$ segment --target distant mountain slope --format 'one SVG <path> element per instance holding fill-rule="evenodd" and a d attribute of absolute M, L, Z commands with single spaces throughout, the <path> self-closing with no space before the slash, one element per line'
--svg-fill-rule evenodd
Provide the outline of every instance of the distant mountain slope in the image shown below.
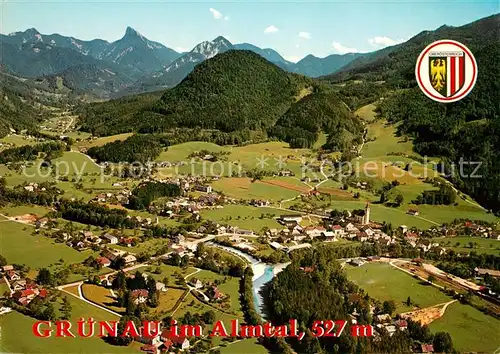
<path fill-rule="evenodd" d="M 189 52 L 184 54 L 162 69 L 152 75 L 147 75 L 137 81 L 136 86 L 137 86 L 136 91 L 150 91 L 161 88 L 173 87 L 183 80 L 195 67 L 198 64 L 217 55 L 233 48 L 233 46 L 228 40 L 221 36 L 220 36 L 211 41 L 205 41 L 198 44 Z"/>
<path fill-rule="evenodd" d="M 56 47 L 40 42 L 34 43 L 26 43 L 19 46 L 11 43 L 0 43 L 0 64 L 4 65 L 7 71 L 17 75 L 28 77 L 35 77 L 53 74 L 65 70 L 70 67 L 78 65 L 95 64 L 100 62 L 96 59 L 82 54 L 72 49 Z"/>
<path fill-rule="evenodd" d="M 177 127 L 215 129 L 225 132 L 229 132 L 246 129 L 255 130 L 264 130 L 273 125 L 295 100 L 301 89 L 312 84 L 311 80 L 284 71 L 253 52 L 236 50 L 230 50 L 205 61 L 197 66 L 178 86 L 165 91 L 161 99 L 148 109 L 143 106 L 134 112 L 127 111 L 125 119 L 119 112 L 126 112 L 120 102 L 128 102 L 123 100 L 102 104 L 92 105 L 82 114 L 85 118 L 83 124 L 84 129 L 103 135 L 114 134 L 125 130 L 146 133 L 160 132 Z M 125 124 L 117 124 L 122 120 L 126 119 Z"/>
<path fill-rule="evenodd" d="M 298 62 L 291 66 L 291 71 L 303 74 L 304 75 L 312 77 L 319 77 L 333 73 L 351 62 L 357 58 L 363 57 L 367 55 L 362 53 L 348 53 L 343 55 L 333 54 L 323 58 L 319 58 L 312 55 L 308 55 Z"/>
<path fill-rule="evenodd" d="M 416 59 L 425 46 L 439 39 L 447 39 L 456 40 L 463 43 L 469 47 L 473 53 L 478 50 L 495 41 L 498 43 L 500 30 L 499 21 L 499 15 L 494 15 L 460 27 L 442 26 L 433 31 L 423 31 L 406 42 L 401 44 L 374 52 L 369 55 L 356 59 L 334 74 L 326 77 L 325 79 L 338 82 L 351 79 L 362 78 L 372 81 L 387 80 L 400 83 L 409 82 L 415 84 L 414 71 Z"/>
<path fill-rule="evenodd" d="M 88 55 L 97 59 L 100 59 L 102 53 L 109 44 L 107 41 L 99 39 L 88 41 L 81 40 L 71 37 L 63 36 L 59 34 L 43 35 L 34 28 L 30 28 L 22 32 L 15 32 L 8 35 L 0 35 L 0 41 L 16 45 L 16 46 L 20 47 L 24 44 L 29 43 L 43 43 L 55 47 L 71 49 L 76 51 L 84 55 Z"/>
<path fill-rule="evenodd" d="M 179 57 L 179 53 L 159 43 L 149 40 L 130 27 L 127 27 L 125 34 L 121 39 L 109 44 L 100 55 L 99 59 L 107 60 L 117 64 L 128 71 L 129 75 L 155 72 Z"/>
<path fill-rule="evenodd" d="M 496 212 L 500 212 L 500 104 L 500 67 L 497 62 L 500 55 L 500 15 L 494 15 L 460 27 L 443 26 L 433 31 L 424 31 L 407 42 L 397 46 L 390 54 L 380 54 L 371 61 L 354 65 L 324 80 L 359 79 L 367 81 L 386 80 L 385 86 L 392 90 L 394 94 L 384 94 L 384 100 L 378 103 L 378 112 L 391 122 L 398 123 L 399 133 L 413 137 L 415 151 L 423 155 L 441 158 L 445 166 L 445 171 L 458 189 L 472 196 L 484 206 Z M 414 73 L 416 59 L 421 51 L 430 43 L 441 38 L 455 40 L 465 44 L 475 56 L 478 67 L 478 76 L 475 87 L 466 97 L 459 101 L 451 103 L 438 103 L 425 96 L 417 86 Z M 404 90 L 396 90 L 399 88 L 409 88 Z"/>
<path fill-rule="evenodd" d="M 89 94 L 96 94 L 100 97 L 115 97 L 137 93 L 154 91 L 172 87 L 180 83 L 198 64 L 219 54 L 232 49 L 241 50 L 250 50 L 287 71 L 314 77 L 330 74 L 349 62 L 360 54 L 333 55 L 323 58 L 308 56 L 296 64 L 286 60 L 277 52 L 270 48 L 263 49 L 249 43 L 233 44 L 221 36 L 211 41 L 205 41 L 198 44 L 188 53 L 179 53 L 159 43 L 149 40 L 131 27 L 127 27 L 124 36 L 120 39 L 111 43 L 101 39 L 87 41 L 57 34 L 42 34 L 33 28 L 7 35 L 0 35 L 1 64 L 10 72 L 16 75 L 31 77 L 54 75 L 62 77 L 71 73 L 71 86 L 80 91 L 90 90 Z M 108 75 L 109 71 L 116 73 L 114 77 Z"/>
<path fill-rule="evenodd" d="M 133 82 L 133 79 L 124 75 L 114 65 L 107 65 L 100 62 L 96 64 L 86 64 L 73 66 L 61 72 L 48 76 L 52 79 L 61 79 L 64 86 L 70 89 L 76 94 L 89 94 L 95 97 L 104 98 L 110 98 L 112 95 L 125 89 Z"/>
<path fill-rule="evenodd" d="M 269 61 L 276 64 L 283 63 L 289 65 L 293 64 L 282 57 L 279 53 L 274 50 L 270 48 L 266 48 L 262 49 L 254 45 L 247 43 L 243 43 L 239 44 L 234 44 L 232 48 L 239 50 L 249 50 L 254 52 L 258 54 Z"/>
<path fill-rule="evenodd" d="M 11 128 L 15 131 L 25 130 L 36 131 L 38 124 L 49 116 L 49 111 L 43 106 L 57 106 L 66 104 L 67 100 L 64 95 L 60 94 L 61 91 L 52 88 L 45 82 L 38 82 L 24 78 L 17 77 L 3 72 L 2 67 L 0 67 L 0 138 L 11 132 Z"/>

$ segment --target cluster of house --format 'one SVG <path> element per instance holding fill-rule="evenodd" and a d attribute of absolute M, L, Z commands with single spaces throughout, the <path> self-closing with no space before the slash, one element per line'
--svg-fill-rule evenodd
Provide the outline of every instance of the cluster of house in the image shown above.
<path fill-rule="evenodd" d="M 34 183 L 32 182 L 23 187 L 27 192 L 46 191 L 46 188 L 44 187 L 40 187 L 38 183 Z"/>
<path fill-rule="evenodd" d="M 170 330 L 166 329 L 153 338 L 147 337 L 140 337 L 135 339 L 140 342 L 145 344 L 140 348 L 143 352 L 151 354 L 169 353 L 173 351 L 175 352 L 179 350 L 182 351 L 189 349 L 192 346 L 188 338 L 184 336 L 172 336 Z"/>
<path fill-rule="evenodd" d="M 442 233 L 446 236 L 463 235 L 469 235 L 475 237 L 480 237 L 493 239 L 500 240 L 500 230 L 495 230 L 490 226 L 480 225 L 470 221 L 465 222 L 452 225 L 441 229 Z"/>
<path fill-rule="evenodd" d="M 83 251 L 93 247 L 94 246 L 101 246 L 105 244 L 119 244 L 130 247 L 135 244 L 135 239 L 131 238 L 123 237 L 115 235 L 109 233 L 105 233 L 101 236 L 95 235 L 92 231 L 86 230 L 80 230 L 76 235 L 72 235 L 67 232 L 57 231 L 58 237 L 61 237 L 65 241 L 67 246 L 71 247 L 79 251 Z"/>
<path fill-rule="evenodd" d="M 124 260 L 126 266 L 128 266 L 136 262 L 137 258 L 133 255 L 126 252 L 120 250 L 116 250 L 106 249 L 101 252 L 101 257 L 99 258 L 102 265 L 106 264 L 110 264 L 115 261 L 120 257 Z"/>
<path fill-rule="evenodd" d="M 205 298 L 212 302 L 218 302 L 224 300 L 227 296 L 219 290 L 216 285 L 212 284 L 204 284 L 201 280 L 196 278 L 192 278 L 188 283 L 192 287 L 205 295 Z M 204 292 L 201 291 L 204 289 Z"/>
<path fill-rule="evenodd" d="M 380 339 L 380 335 L 384 330 L 389 336 L 393 336 L 397 331 L 406 331 L 408 328 L 408 321 L 404 318 L 392 318 L 388 313 L 382 314 L 374 315 L 375 306 L 369 305 L 369 311 L 374 319 L 373 334 L 374 340 Z M 434 353 L 433 344 L 418 344 L 418 348 L 414 348 L 415 352 L 426 353 Z M 362 297 L 358 294 L 350 294 L 348 297 L 348 301 L 352 304 L 356 304 L 362 302 Z M 353 312 L 350 316 L 350 321 L 352 325 L 356 325 L 359 314 L 355 308 Z M 307 269 L 303 270 L 307 272 Z"/>
<path fill-rule="evenodd" d="M 349 219 L 353 222 L 344 223 L 345 226 L 332 223 L 326 218 L 325 226 L 319 225 L 312 225 L 303 227 L 299 224 L 302 220 L 302 215 L 283 215 L 277 220 L 287 228 L 281 230 L 271 229 L 266 234 L 271 237 L 278 236 L 293 237 L 293 241 L 300 242 L 307 238 L 312 239 L 321 236 L 325 237 L 327 241 L 335 241 L 341 238 L 345 238 L 362 242 L 367 241 L 376 241 L 383 244 L 388 245 L 395 242 L 394 238 L 388 235 L 381 230 L 381 225 L 375 223 L 371 223 L 369 219 L 370 211 L 368 204 L 363 214 L 354 216 Z"/>
<path fill-rule="evenodd" d="M 198 221 L 200 218 L 199 213 L 201 209 L 206 209 L 223 208 L 224 201 L 224 197 L 218 194 L 212 193 L 200 195 L 196 198 L 179 197 L 161 204 L 154 204 L 149 207 L 149 212 L 168 217 L 174 217 L 184 213 L 192 213 Z"/>
<path fill-rule="evenodd" d="M 129 203 L 129 199 L 132 194 L 132 192 L 128 189 L 123 189 L 116 193 L 106 192 L 108 193 L 101 193 L 94 197 L 92 200 L 93 201 L 101 203 L 120 204 L 127 204 Z M 112 185 L 115 187 L 119 187 L 122 185 L 118 182 L 117 182 Z"/>
<path fill-rule="evenodd" d="M 22 278 L 20 274 L 13 269 L 15 268 L 11 265 L 4 265 L 2 269 L 3 276 L 6 282 L 9 287 L 11 293 L 11 297 L 19 304 L 24 306 L 28 305 L 31 301 L 37 297 L 44 298 L 47 296 L 47 290 L 42 288 L 32 280 L 26 278 Z"/>
<path fill-rule="evenodd" d="M 136 305 L 144 303 L 147 301 L 149 295 L 149 291 L 145 289 L 135 289 L 130 292 L 131 299 Z M 103 275 L 100 277 L 101 285 L 107 287 L 111 287 L 115 275 L 111 275 Z M 162 282 L 156 281 L 156 291 L 163 292 L 167 291 L 167 286 Z M 136 274 L 129 273 L 125 273 L 127 278 L 134 278 Z M 149 275 L 143 272 L 142 275 L 145 279 L 149 278 Z M 110 261 L 105 257 L 98 257 L 103 261 Z"/>
<path fill-rule="evenodd" d="M 406 226 L 403 225 L 399 227 L 403 233 L 403 240 L 405 241 L 414 248 L 418 248 L 424 252 L 428 252 L 431 251 L 435 253 L 442 254 L 446 253 L 446 249 L 444 247 L 440 247 L 438 243 L 430 240 L 426 238 L 421 238 L 419 233 L 412 231 L 408 230 Z"/>

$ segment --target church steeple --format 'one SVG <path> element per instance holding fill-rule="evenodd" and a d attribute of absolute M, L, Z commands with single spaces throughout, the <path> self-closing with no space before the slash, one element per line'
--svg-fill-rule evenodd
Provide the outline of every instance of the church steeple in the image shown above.
<path fill-rule="evenodd" d="M 363 224 L 365 225 L 370 223 L 370 208 L 369 203 L 366 203 L 365 210 L 365 214 L 363 220 Z"/>

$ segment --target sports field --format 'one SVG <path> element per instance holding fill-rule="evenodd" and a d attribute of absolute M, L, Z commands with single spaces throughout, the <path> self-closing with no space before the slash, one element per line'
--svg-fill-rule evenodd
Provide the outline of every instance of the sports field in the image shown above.
<path fill-rule="evenodd" d="M 394 300 L 396 305 L 396 313 L 407 312 L 413 309 L 413 307 L 409 307 L 404 303 L 409 295 L 414 305 L 423 308 L 446 302 L 452 299 L 447 296 L 431 285 L 422 285 L 421 281 L 397 269 L 386 263 L 373 262 L 375 263 L 367 263 L 360 267 L 354 267 L 346 264 L 346 271 L 349 278 L 368 293 L 369 296 L 381 301 Z"/>
<path fill-rule="evenodd" d="M 233 226 L 237 226 L 244 229 L 249 229 L 259 233 L 263 227 L 274 228 L 281 228 L 280 224 L 273 218 L 285 214 L 290 214 L 290 212 L 264 207 L 257 207 L 241 205 L 228 205 L 221 209 L 203 210 L 200 213 L 203 218 L 217 222 L 220 224 L 227 224 Z M 264 213 L 265 217 L 261 218 Z"/>

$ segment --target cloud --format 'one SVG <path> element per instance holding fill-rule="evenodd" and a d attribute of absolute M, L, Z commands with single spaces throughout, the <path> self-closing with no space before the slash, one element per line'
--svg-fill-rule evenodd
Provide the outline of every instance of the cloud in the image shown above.
<path fill-rule="evenodd" d="M 308 32 L 299 32 L 298 37 L 304 39 L 310 39 L 311 37 L 310 33 Z"/>
<path fill-rule="evenodd" d="M 336 53 L 342 54 L 351 53 L 355 53 L 359 52 L 359 50 L 355 48 L 351 48 L 343 45 L 341 43 L 337 42 L 333 41 L 335 42 L 332 42 L 332 46 Z"/>
<path fill-rule="evenodd" d="M 213 8 L 210 8 L 209 10 L 212 14 L 214 19 L 218 20 L 223 19 L 227 21 L 228 19 L 229 21 L 229 16 L 225 16 L 220 12 L 217 10 Z"/>
<path fill-rule="evenodd" d="M 299 44 L 295 44 L 295 48 L 300 48 L 300 45 Z"/>
<path fill-rule="evenodd" d="M 264 31 L 264 33 L 275 33 L 279 31 L 279 29 L 273 25 L 271 25 L 267 27 Z"/>
<path fill-rule="evenodd" d="M 189 50 L 189 49 L 182 47 L 176 47 L 175 50 L 180 53 L 184 52 L 188 52 Z"/>
<path fill-rule="evenodd" d="M 373 46 L 374 47 L 383 47 L 395 45 L 404 42 L 404 39 L 401 39 L 395 40 L 385 36 L 375 36 L 375 37 L 368 39 L 369 44 Z"/>
<path fill-rule="evenodd" d="M 284 56 L 284 59 L 291 62 L 296 63 L 301 59 L 299 56 Z"/>

